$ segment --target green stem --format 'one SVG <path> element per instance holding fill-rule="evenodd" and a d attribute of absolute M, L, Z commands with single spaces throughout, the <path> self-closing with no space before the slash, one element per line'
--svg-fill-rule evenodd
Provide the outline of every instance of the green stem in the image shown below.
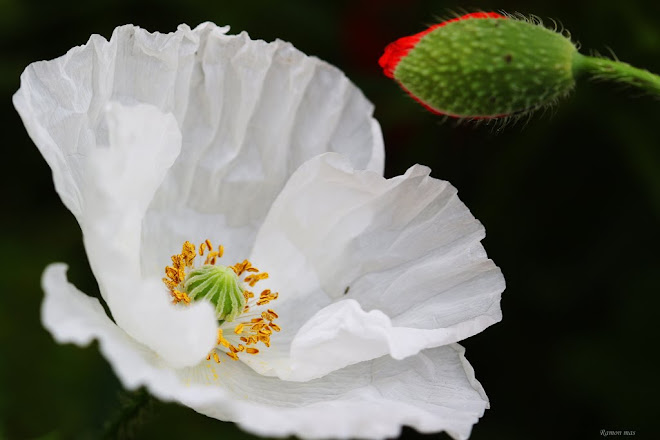
<path fill-rule="evenodd" d="M 120 397 L 121 407 L 117 414 L 105 424 L 102 439 L 130 439 L 134 438 L 136 428 L 145 421 L 151 411 L 155 400 L 143 387 L 133 392 L 127 392 Z"/>
<path fill-rule="evenodd" d="M 640 69 L 623 62 L 609 59 L 582 55 L 576 53 L 573 62 L 573 71 L 576 76 L 584 75 L 597 80 L 605 80 L 610 81 L 635 88 L 660 98 L 660 76 L 654 74 L 646 70 Z"/>

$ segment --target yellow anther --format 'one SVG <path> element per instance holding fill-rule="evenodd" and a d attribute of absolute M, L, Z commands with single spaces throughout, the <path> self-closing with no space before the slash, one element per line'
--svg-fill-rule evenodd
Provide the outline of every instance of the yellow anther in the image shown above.
<path fill-rule="evenodd" d="M 175 289 L 171 291 L 171 294 L 173 298 L 173 303 L 176 304 L 180 302 L 185 302 L 183 303 L 188 304 L 190 303 L 190 299 L 188 295 L 184 292 Z"/>
<path fill-rule="evenodd" d="M 258 337 L 259 342 L 265 343 L 263 344 L 267 346 L 265 347 L 270 347 L 270 337 L 267 335 L 261 335 L 261 333 Z"/>
<path fill-rule="evenodd" d="M 271 301 L 276 300 L 278 297 L 278 292 L 271 293 L 271 291 L 267 289 L 262 292 L 258 301 L 257 300 L 257 305 L 263 305 L 267 304 Z"/>
<path fill-rule="evenodd" d="M 211 251 L 207 256 L 205 262 L 205 264 L 215 264 L 215 260 L 218 255 L 219 255 L 218 252 L 215 251 Z"/>
<path fill-rule="evenodd" d="M 175 280 L 178 278 L 178 273 L 179 273 L 178 269 L 168 266 L 165 268 L 165 273 L 168 278 L 174 281 Z"/>
<path fill-rule="evenodd" d="M 196 254 L 196 250 L 195 245 L 188 241 L 183 243 L 181 255 L 183 261 L 183 265 L 190 267 L 192 267 Z"/>
<path fill-rule="evenodd" d="M 246 352 L 249 354 L 258 354 L 259 352 L 259 350 L 258 349 L 249 347 L 249 348 L 246 349 Z"/>
<path fill-rule="evenodd" d="M 246 277 L 245 276 L 244 282 L 248 283 L 252 288 L 258 281 L 265 279 L 267 279 L 269 276 L 267 272 L 263 272 L 261 273 L 253 274 Z"/>
<path fill-rule="evenodd" d="M 265 320 L 270 321 L 271 321 L 278 317 L 277 316 L 270 313 L 270 310 L 266 311 L 263 311 L 261 315 Z"/>
<path fill-rule="evenodd" d="M 206 246 L 207 246 L 209 251 L 213 249 L 213 247 L 209 239 L 206 239 L 205 242 Z"/>
<path fill-rule="evenodd" d="M 232 353 L 237 353 L 238 351 L 238 350 L 235 346 L 231 345 L 230 344 L 229 348 Z"/>
<path fill-rule="evenodd" d="M 225 354 L 234 360 L 237 361 L 239 360 L 239 358 L 235 353 L 231 352 L 226 352 Z"/>
<path fill-rule="evenodd" d="M 223 331 L 222 329 L 218 329 L 217 338 L 217 343 L 218 345 L 222 345 L 228 348 L 230 344 L 229 343 L 224 337 L 223 335 Z"/>
<path fill-rule="evenodd" d="M 244 323 L 240 323 L 235 327 L 234 332 L 237 334 L 241 334 L 243 332 L 244 328 Z"/>
<path fill-rule="evenodd" d="M 269 325 L 269 326 L 273 331 L 278 332 L 282 329 L 276 324 L 271 322 Z"/>
<path fill-rule="evenodd" d="M 243 352 L 245 349 L 245 347 L 241 344 L 240 343 L 237 347 L 238 352 Z"/>
<path fill-rule="evenodd" d="M 204 242 L 202 242 L 199 247 L 199 256 L 203 256 L 206 249 L 206 243 Z"/>
<path fill-rule="evenodd" d="M 244 260 L 243 262 L 236 263 L 235 265 L 231 267 L 238 276 L 242 275 L 246 268 L 250 266 L 251 264 L 248 260 Z"/>
<path fill-rule="evenodd" d="M 217 352 L 214 351 L 213 354 L 213 358 L 216 363 L 220 363 L 220 359 L 217 353 Z"/>
<path fill-rule="evenodd" d="M 224 254 L 224 247 L 223 245 L 219 245 L 218 250 L 218 257 L 221 259 Z"/>

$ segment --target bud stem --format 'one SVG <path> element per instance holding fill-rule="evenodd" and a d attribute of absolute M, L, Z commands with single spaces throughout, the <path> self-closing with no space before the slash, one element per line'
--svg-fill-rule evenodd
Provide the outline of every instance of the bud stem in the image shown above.
<path fill-rule="evenodd" d="M 637 68 L 623 62 L 609 59 L 582 55 L 575 53 L 573 61 L 573 71 L 576 76 L 581 75 L 586 75 L 591 78 L 598 80 L 604 80 L 611 81 L 638 89 L 642 90 L 646 93 L 660 97 L 660 76 L 654 74 L 646 70 Z"/>

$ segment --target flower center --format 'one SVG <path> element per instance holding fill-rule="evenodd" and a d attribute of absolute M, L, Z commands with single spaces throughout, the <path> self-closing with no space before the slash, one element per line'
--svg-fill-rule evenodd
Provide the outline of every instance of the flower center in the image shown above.
<path fill-rule="evenodd" d="M 260 272 L 247 259 L 232 266 L 224 266 L 215 263 L 224 255 L 224 247 L 220 244 L 215 251 L 208 238 L 199 245 L 198 249 L 189 241 L 184 242 L 181 253 L 172 256 L 172 265 L 165 268 L 166 277 L 162 280 L 168 288 L 175 304 L 189 305 L 191 301 L 203 299 L 213 303 L 219 324 L 216 347 L 207 355 L 207 360 L 213 359 L 216 363 L 220 363 L 219 353 L 224 353 L 233 360 L 239 360 L 239 353 L 258 354 L 260 349 L 254 347 L 260 343 L 270 348 L 270 337 L 274 331 L 279 333 L 280 327 L 273 321 L 279 317 L 273 310 L 263 307 L 268 303 L 278 298 L 278 293 L 267 289 L 263 290 L 258 297 L 246 287 L 253 288 L 259 281 L 268 278 L 268 272 Z M 196 254 L 203 258 L 206 252 L 206 256 L 203 266 L 195 267 Z"/>

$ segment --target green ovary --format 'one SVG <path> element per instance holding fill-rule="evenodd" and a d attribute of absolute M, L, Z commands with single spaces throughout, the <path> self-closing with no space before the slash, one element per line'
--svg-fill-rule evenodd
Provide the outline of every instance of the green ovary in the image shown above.
<path fill-rule="evenodd" d="M 191 300 L 205 299 L 211 302 L 214 306 L 218 320 L 230 322 L 243 312 L 246 301 L 241 284 L 237 276 L 233 270 L 227 267 L 219 265 L 217 266 L 208 264 L 191 270 L 186 277 L 183 284 L 185 290 Z"/>
<path fill-rule="evenodd" d="M 500 19 L 470 19 L 450 23 L 429 33 L 401 60 L 394 73 L 396 79 L 411 93 L 436 110 L 446 114 L 462 117 L 491 117 L 525 112 L 549 104 L 569 92 L 575 84 L 572 69 L 572 60 L 577 51 L 571 41 L 562 35 L 536 24 L 510 18 Z"/>

